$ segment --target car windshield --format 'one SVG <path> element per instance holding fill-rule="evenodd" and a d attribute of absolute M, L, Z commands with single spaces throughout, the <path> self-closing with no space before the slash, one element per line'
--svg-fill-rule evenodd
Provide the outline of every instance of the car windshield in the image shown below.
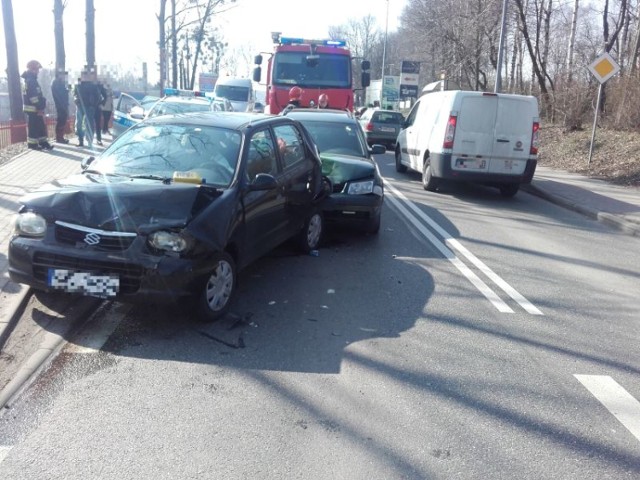
<path fill-rule="evenodd" d="M 350 155 L 362 157 L 367 157 L 363 144 L 358 136 L 357 126 L 353 124 L 334 122 L 312 121 L 305 120 L 301 121 L 312 137 L 318 148 L 321 153 L 334 153 Z"/>
<path fill-rule="evenodd" d="M 91 164 L 91 171 L 108 175 L 117 175 L 166 179 L 200 179 L 201 183 L 211 184 L 221 187 L 226 187 L 231 183 L 238 162 L 241 140 L 241 134 L 235 131 L 216 127 L 200 125 L 164 124 L 160 125 L 140 125 L 129 130 L 115 140 L 107 150 Z"/>
<path fill-rule="evenodd" d="M 303 87 L 347 88 L 351 87 L 351 77 L 350 58 L 346 55 L 328 54 L 322 53 L 318 55 L 317 66 L 308 65 L 306 59 L 308 52 L 278 52 L 274 59 L 273 83 L 283 85 L 296 85 Z"/>
<path fill-rule="evenodd" d="M 243 86 L 221 85 L 217 85 L 215 88 L 215 95 L 218 97 L 226 98 L 231 101 L 248 101 L 249 93 L 249 88 Z"/>
<path fill-rule="evenodd" d="M 209 101 L 197 101 L 166 101 L 158 102 L 151 110 L 147 116 L 151 117 L 170 114 L 179 114 L 191 112 L 196 112 L 209 111 L 211 107 Z"/>

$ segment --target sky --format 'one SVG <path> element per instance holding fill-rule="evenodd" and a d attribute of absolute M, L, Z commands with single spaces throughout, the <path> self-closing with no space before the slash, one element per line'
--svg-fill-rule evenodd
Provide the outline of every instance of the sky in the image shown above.
<path fill-rule="evenodd" d="M 305 0 L 237 0 L 234 8 L 219 16 L 217 22 L 230 48 L 244 45 L 256 53 L 272 50 L 270 31 L 281 31 L 283 35 L 308 38 L 326 38 L 329 25 L 341 25 L 351 18 L 359 19 L 368 14 L 376 17 L 380 30 L 384 31 L 387 17 L 389 33 L 397 29 L 399 16 L 407 0 L 323 0 L 316 2 Z M 158 25 L 156 16 L 159 9 L 159 0 L 95 0 L 96 64 L 128 69 L 137 75 L 142 75 L 142 63 L 147 62 L 150 83 L 157 81 L 156 65 L 158 60 L 157 40 L 158 36 Z M 53 68 L 55 61 L 55 50 L 53 30 L 53 0 L 13 0 L 14 21 L 18 48 L 19 64 L 21 71 L 29 60 L 36 59 L 46 68 Z M 79 71 L 86 62 L 85 45 L 85 0 L 67 0 L 64 17 L 66 64 L 68 70 Z M 3 72 L 6 68 L 6 48 L 0 48 L 0 64 Z M 1 38 L 4 39 L 4 21 L 0 25 Z"/>

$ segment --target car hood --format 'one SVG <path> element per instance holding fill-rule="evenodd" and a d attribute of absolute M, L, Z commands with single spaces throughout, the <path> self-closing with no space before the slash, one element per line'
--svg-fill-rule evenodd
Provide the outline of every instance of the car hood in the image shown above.
<path fill-rule="evenodd" d="M 346 155 L 332 154 L 329 153 L 325 154 L 320 153 L 320 157 L 322 162 L 322 174 L 328 177 L 333 184 L 340 184 L 349 181 L 362 179 L 375 176 L 375 166 L 372 160 L 360 157 Z"/>
<path fill-rule="evenodd" d="M 176 183 L 168 185 L 156 180 L 135 180 L 125 177 L 104 177 L 99 175 L 83 174 L 50 183 L 22 198 L 22 211 L 31 210 L 43 215 L 48 221 L 64 221 L 89 227 L 107 230 L 144 232 L 161 228 L 185 226 L 196 213 L 204 208 L 220 195 L 219 191 L 192 184 Z"/>

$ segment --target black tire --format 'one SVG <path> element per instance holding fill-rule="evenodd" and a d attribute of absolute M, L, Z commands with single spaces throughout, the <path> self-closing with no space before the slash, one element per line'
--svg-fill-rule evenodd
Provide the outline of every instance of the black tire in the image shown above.
<path fill-rule="evenodd" d="M 381 223 L 381 213 L 378 213 L 378 215 L 370 220 L 364 230 L 365 233 L 369 234 L 374 235 L 378 234 L 380 229 Z"/>
<path fill-rule="evenodd" d="M 315 210 L 307 219 L 303 228 L 298 235 L 297 242 L 298 249 L 303 253 L 308 253 L 318 248 L 322 239 L 324 231 L 324 220 L 320 210 Z"/>
<path fill-rule="evenodd" d="M 214 258 L 214 264 L 209 276 L 202 284 L 197 302 L 198 308 L 198 318 L 203 321 L 208 322 L 213 322 L 223 317 L 226 313 L 235 294 L 237 281 L 236 274 L 236 266 L 232 257 L 227 252 L 220 252 Z"/>
<path fill-rule="evenodd" d="M 433 192 L 436 191 L 439 185 L 439 179 L 433 177 L 433 174 L 429 159 L 426 159 L 423 166 L 422 179 L 423 187 L 425 190 Z"/>
<path fill-rule="evenodd" d="M 401 154 L 400 147 L 401 146 L 397 145 L 395 151 L 395 163 L 396 171 L 400 173 L 404 173 L 407 171 L 407 167 L 401 163 Z"/>
<path fill-rule="evenodd" d="M 502 185 L 499 187 L 500 193 L 503 197 L 510 198 L 516 195 L 519 190 L 519 184 L 508 184 L 506 185 Z"/>

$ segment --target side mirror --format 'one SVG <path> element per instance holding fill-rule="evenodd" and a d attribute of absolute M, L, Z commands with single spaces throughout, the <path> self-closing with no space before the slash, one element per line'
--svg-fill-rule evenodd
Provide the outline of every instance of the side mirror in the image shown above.
<path fill-rule="evenodd" d="M 252 183 L 248 186 L 251 191 L 258 191 L 273 190 L 278 188 L 278 184 L 276 179 L 272 175 L 263 173 L 258 173 Z"/>
<path fill-rule="evenodd" d="M 306 65 L 309 67 L 316 67 L 318 64 L 319 60 L 319 56 L 317 55 L 307 55 L 306 58 Z"/>
<path fill-rule="evenodd" d="M 258 66 L 253 69 L 253 75 L 252 77 L 254 82 L 260 82 L 261 78 L 261 68 L 262 67 Z"/>
<path fill-rule="evenodd" d="M 259 54 L 254 57 L 254 64 L 259 65 L 261 65 L 263 59 L 262 55 Z"/>
<path fill-rule="evenodd" d="M 361 63 L 361 69 L 364 71 L 368 70 L 371 68 L 370 65 L 370 61 L 366 60 L 363 60 Z"/>
<path fill-rule="evenodd" d="M 130 113 L 131 118 L 137 119 L 141 120 L 144 119 L 144 109 L 140 106 L 135 106 L 131 108 Z"/>
<path fill-rule="evenodd" d="M 88 169 L 90 165 L 95 159 L 95 157 L 94 156 L 90 156 L 82 159 L 81 164 L 81 170 L 84 171 Z"/>
<path fill-rule="evenodd" d="M 363 87 L 369 87 L 370 85 L 370 73 L 365 71 L 363 71 L 361 75 L 361 83 Z"/>
<path fill-rule="evenodd" d="M 384 145 L 378 144 L 374 144 L 370 149 L 370 153 L 374 155 L 382 154 L 386 153 L 386 148 Z"/>

